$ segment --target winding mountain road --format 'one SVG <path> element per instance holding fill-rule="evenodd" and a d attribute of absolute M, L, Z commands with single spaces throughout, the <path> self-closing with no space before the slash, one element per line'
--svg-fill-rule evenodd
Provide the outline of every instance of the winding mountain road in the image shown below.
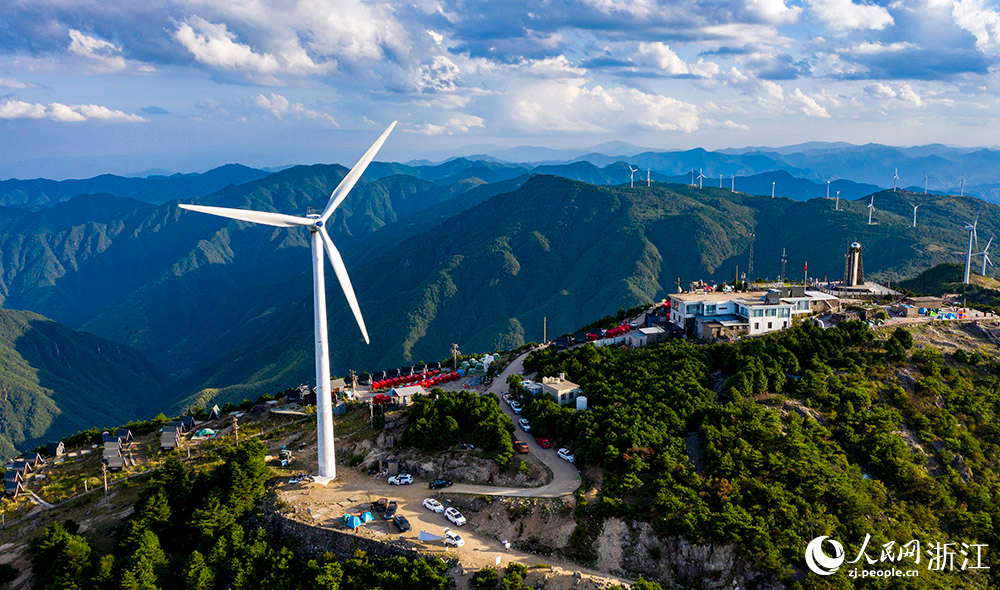
<path fill-rule="evenodd" d="M 515 439 L 528 444 L 531 453 L 551 470 L 553 478 L 549 484 L 533 488 L 502 487 L 466 484 L 457 484 L 447 489 L 449 493 L 456 493 L 497 496 L 553 498 L 571 494 L 580 487 L 580 474 L 574 465 L 558 457 L 556 448 L 544 449 L 535 443 L 534 438 L 530 433 L 526 433 L 517 425 L 514 433 Z M 523 374 L 523 361 L 529 353 L 525 353 L 515 358 L 495 379 L 487 391 L 499 398 L 502 392 L 508 388 L 507 379 L 510 374 Z M 499 399 L 501 408 L 512 420 L 515 425 L 520 417 L 514 413 L 504 401 Z"/>

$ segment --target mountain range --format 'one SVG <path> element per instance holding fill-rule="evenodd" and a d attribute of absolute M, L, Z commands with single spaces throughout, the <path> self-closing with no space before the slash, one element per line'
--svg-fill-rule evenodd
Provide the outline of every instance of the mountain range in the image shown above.
<path fill-rule="evenodd" d="M 979 234 L 997 232 L 997 206 L 972 198 L 885 190 L 852 181 L 831 182 L 831 197 L 840 191 L 840 205 L 824 198 L 828 186 L 776 170 L 735 178 L 736 189 L 691 185 L 690 173 L 673 177 L 655 174 L 630 189 L 627 163 L 618 161 L 602 167 L 586 162 L 525 166 L 486 160 L 456 159 L 440 164 L 375 163 L 327 225 L 343 253 L 373 339 L 365 346 L 335 286 L 328 295 L 335 375 L 445 358 L 453 341 L 469 352 L 515 347 L 541 337 L 542 319 L 547 318 L 550 336 L 574 329 L 583 320 L 667 296 L 680 280 L 729 281 L 749 263 L 750 233 L 754 238 L 754 276 L 775 278 L 780 272 L 782 250 L 788 252 L 788 276 L 797 277 L 806 261 L 813 277 L 840 279 L 849 243 L 862 242 L 867 274 L 891 281 L 963 257 L 968 237 L 961 225 L 979 214 Z M 160 193 L 129 184 L 130 195 L 82 194 L 41 209 L 27 202 L 0 208 L 0 300 L 5 308 L 29 310 L 135 352 L 132 372 L 154 376 L 149 382 L 128 378 L 142 393 L 115 393 L 134 417 L 256 396 L 312 380 L 311 276 L 306 232 L 258 226 L 184 212 Z M 294 167 L 223 187 L 184 202 L 295 213 L 321 208 L 347 169 L 334 164 Z M 52 411 L 47 425 L 0 432 L 15 444 L 68 430 L 74 424 L 106 423 L 118 414 L 104 412 L 105 419 L 56 420 Z M 875 199 L 874 225 L 867 224 L 869 197 Z M 912 203 L 919 204 L 917 229 L 912 228 Z M 54 408 L 70 408 L 51 395 Z"/>

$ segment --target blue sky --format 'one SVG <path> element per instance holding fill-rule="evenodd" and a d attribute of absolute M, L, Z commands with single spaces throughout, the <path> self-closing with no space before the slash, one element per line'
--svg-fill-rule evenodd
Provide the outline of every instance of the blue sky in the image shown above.
<path fill-rule="evenodd" d="M 716 0 L 441 1 L 369 2 L 354 0 L 146 0 L 140 3 L 99 0 L 7 0 L 0 35 L 0 178 L 35 176 L 68 177 L 159 168 L 196 172 L 232 161 L 260 167 L 321 162 L 352 163 L 391 119 L 401 121 L 379 159 L 405 160 L 523 145 L 581 149 L 607 141 L 624 141 L 657 149 L 719 148 L 821 141 L 914 145 L 938 142 L 966 146 L 996 146 L 1000 123 L 1000 6 L 996 1 Z"/>

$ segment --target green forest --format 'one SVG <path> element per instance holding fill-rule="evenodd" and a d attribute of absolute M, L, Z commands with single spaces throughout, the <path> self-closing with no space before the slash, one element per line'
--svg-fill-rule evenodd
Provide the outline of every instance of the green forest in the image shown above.
<path fill-rule="evenodd" d="M 877 560 L 884 544 L 900 546 L 911 541 L 997 545 L 1000 432 L 1000 362 L 960 353 L 948 358 L 933 349 L 912 349 L 912 336 L 901 328 L 882 340 L 859 322 L 848 322 L 826 331 L 808 324 L 737 345 L 721 344 L 699 347 L 677 340 L 639 349 L 594 348 L 590 345 L 563 353 L 548 348 L 530 355 L 524 370 L 552 376 L 563 372 L 582 387 L 592 409 L 579 413 L 541 396 L 526 400 L 524 412 L 536 436 L 547 436 L 574 450 L 578 464 L 602 466 L 605 474 L 599 500 L 588 507 L 594 518 L 616 516 L 651 521 L 662 535 L 679 535 L 694 543 L 734 543 L 753 566 L 771 572 L 795 588 L 847 588 L 856 586 L 847 566 L 831 576 L 804 575 L 803 551 L 811 539 L 825 534 L 842 542 L 852 560 L 869 534 L 868 554 Z M 864 580 L 872 588 L 978 588 L 996 585 L 996 559 L 987 549 L 982 563 L 987 569 L 956 571 L 922 571 L 919 578 Z M 900 433 L 911 436 L 913 449 Z"/>
<path fill-rule="evenodd" d="M 512 422 L 500 409 L 496 396 L 483 396 L 467 391 L 446 392 L 435 387 L 432 397 L 415 396 L 408 411 L 407 423 L 400 444 L 430 450 L 443 450 L 460 443 L 469 443 L 494 455 L 496 463 L 501 466 L 506 465 L 514 455 L 511 433 L 514 429 Z"/>
<path fill-rule="evenodd" d="M 113 551 L 104 555 L 93 549 L 86 538 L 76 534 L 78 526 L 71 522 L 50 525 L 35 543 L 32 570 L 35 576 L 35 588 L 42 590 L 92 590 L 115 588 L 126 590 L 296 589 L 357 590 L 398 589 L 443 590 L 454 586 L 441 560 L 407 560 L 403 558 L 372 558 L 361 552 L 344 561 L 327 554 L 315 559 L 304 559 L 296 549 L 268 535 L 252 518 L 266 493 L 269 472 L 265 465 L 265 445 L 254 439 L 224 453 L 224 461 L 212 470 L 199 473 L 173 459 L 158 471 L 135 503 L 133 515 L 119 526 Z"/>

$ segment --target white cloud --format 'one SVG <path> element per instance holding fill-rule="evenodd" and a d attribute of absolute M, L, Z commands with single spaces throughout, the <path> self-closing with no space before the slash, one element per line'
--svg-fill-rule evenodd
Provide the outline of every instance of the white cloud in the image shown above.
<path fill-rule="evenodd" d="M 864 89 L 865 93 L 874 98 L 885 103 L 902 103 L 909 106 L 919 107 L 924 105 L 924 101 L 918 93 L 912 88 L 910 84 L 904 82 L 893 86 L 887 83 L 876 83 L 868 85 Z"/>
<path fill-rule="evenodd" d="M 860 29 L 881 30 L 894 23 L 894 19 L 885 7 L 871 4 L 861 4 L 855 3 L 851 0 L 808 0 L 811 10 L 819 20 L 832 29 L 840 31 Z"/>
<path fill-rule="evenodd" d="M 832 118 L 825 107 L 820 104 L 819 100 L 824 98 L 820 95 L 809 95 L 796 88 L 791 93 L 786 93 L 782 87 L 773 81 L 763 80 L 758 82 L 757 99 L 758 105 L 771 112 L 784 113 L 800 113 L 810 117 L 819 118 Z"/>
<path fill-rule="evenodd" d="M 9 78 L 0 78 L 0 87 L 12 88 L 17 89 L 23 89 L 32 88 L 36 87 L 36 85 Z"/>
<path fill-rule="evenodd" d="M 92 119 L 106 121 L 137 122 L 146 121 L 143 117 L 98 105 L 68 105 L 56 102 L 51 103 L 47 106 L 42 104 L 29 103 L 15 99 L 10 99 L 0 103 L 0 119 L 49 119 L 61 122 L 81 122 Z"/>
<path fill-rule="evenodd" d="M 121 54 L 121 47 L 109 42 L 83 33 L 74 29 L 70 29 L 69 33 L 71 41 L 69 47 L 71 52 L 99 63 L 105 69 L 111 71 L 120 71 L 126 69 L 126 61 Z"/>
<path fill-rule="evenodd" d="M 652 42 L 654 43 L 641 42 L 639 45 L 639 54 L 651 57 L 655 65 L 664 73 L 668 75 L 679 75 L 688 74 L 690 71 L 687 64 L 667 45 L 661 42 Z"/>
<path fill-rule="evenodd" d="M 1000 12 L 991 8 L 988 8 L 983 0 L 956 0 L 953 4 L 952 13 L 955 23 L 975 36 L 977 48 L 983 51 L 1000 50 Z"/>
<path fill-rule="evenodd" d="M 754 14 L 766 22 L 775 24 L 792 23 L 797 21 L 802 9 L 797 6 L 790 7 L 786 5 L 784 0 L 748 0 L 747 5 L 748 9 Z"/>
<path fill-rule="evenodd" d="M 830 118 L 831 116 L 826 109 L 817 102 L 816 99 L 803 93 L 798 87 L 792 92 L 791 99 L 793 103 L 797 103 L 802 113 L 810 117 L 823 118 Z"/>
<path fill-rule="evenodd" d="M 592 7 L 606 14 L 622 13 L 637 17 L 643 17 L 648 16 L 659 9 L 654 1 L 648 0 L 583 0 L 583 3 Z"/>
<path fill-rule="evenodd" d="M 670 97 L 647 93 L 634 88 L 590 86 L 581 78 L 569 80 L 550 80 L 526 85 L 511 95 L 512 118 L 533 131 L 544 130 L 574 132 L 621 132 L 637 129 L 692 132 L 700 126 L 697 106 Z"/>
<path fill-rule="evenodd" d="M 542 78 L 557 79 L 569 77 L 579 77 L 586 73 L 586 69 L 573 66 L 564 55 L 559 55 L 554 57 L 532 60 L 527 60 L 517 65 L 516 70 L 519 73 L 526 74 L 535 78 Z"/>
<path fill-rule="evenodd" d="M 257 73 L 269 74 L 278 70 L 280 66 L 277 59 L 273 55 L 256 53 L 250 46 L 236 42 L 235 35 L 229 32 L 225 24 L 215 24 L 196 16 L 188 19 L 178 25 L 174 35 L 194 57 L 198 61 L 206 65 L 231 70 L 247 70 Z"/>
<path fill-rule="evenodd" d="M 886 44 L 875 42 L 863 42 L 847 50 L 851 53 L 862 55 L 869 55 L 889 53 L 893 53 L 916 48 L 916 44 L 909 42 L 897 42 Z"/>
<path fill-rule="evenodd" d="M 272 113 L 276 118 L 281 119 L 288 117 L 299 119 L 310 119 L 324 121 L 338 128 L 339 125 L 332 115 L 305 108 L 303 104 L 299 103 L 293 103 L 285 97 L 281 95 L 272 93 L 270 96 L 258 95 L 252 99 L 255 105 Z"/>
<path fill-rule="evenodd" d="M 429 124 L 414 126 L 411 132 L 429 135 L 436 135 L 447 134 L 452 135 L 458 133 L 466 133 L 471 129 L 475 127 L 481 128 L 485 126 L 485 120 L 477 116 L 461 113 L 457 113 L 450 117 L 443 125 Z"/>
<path fill-rule="evenodd" d="M 437 55 L 432 57 L 431 63 L 422 65 L 417 69 L 416 80 L 417 90 L 423 92 L 449 92 L 454 91 L 461 85 L 461 73 L 458 66 L 445 55 Z"/>

